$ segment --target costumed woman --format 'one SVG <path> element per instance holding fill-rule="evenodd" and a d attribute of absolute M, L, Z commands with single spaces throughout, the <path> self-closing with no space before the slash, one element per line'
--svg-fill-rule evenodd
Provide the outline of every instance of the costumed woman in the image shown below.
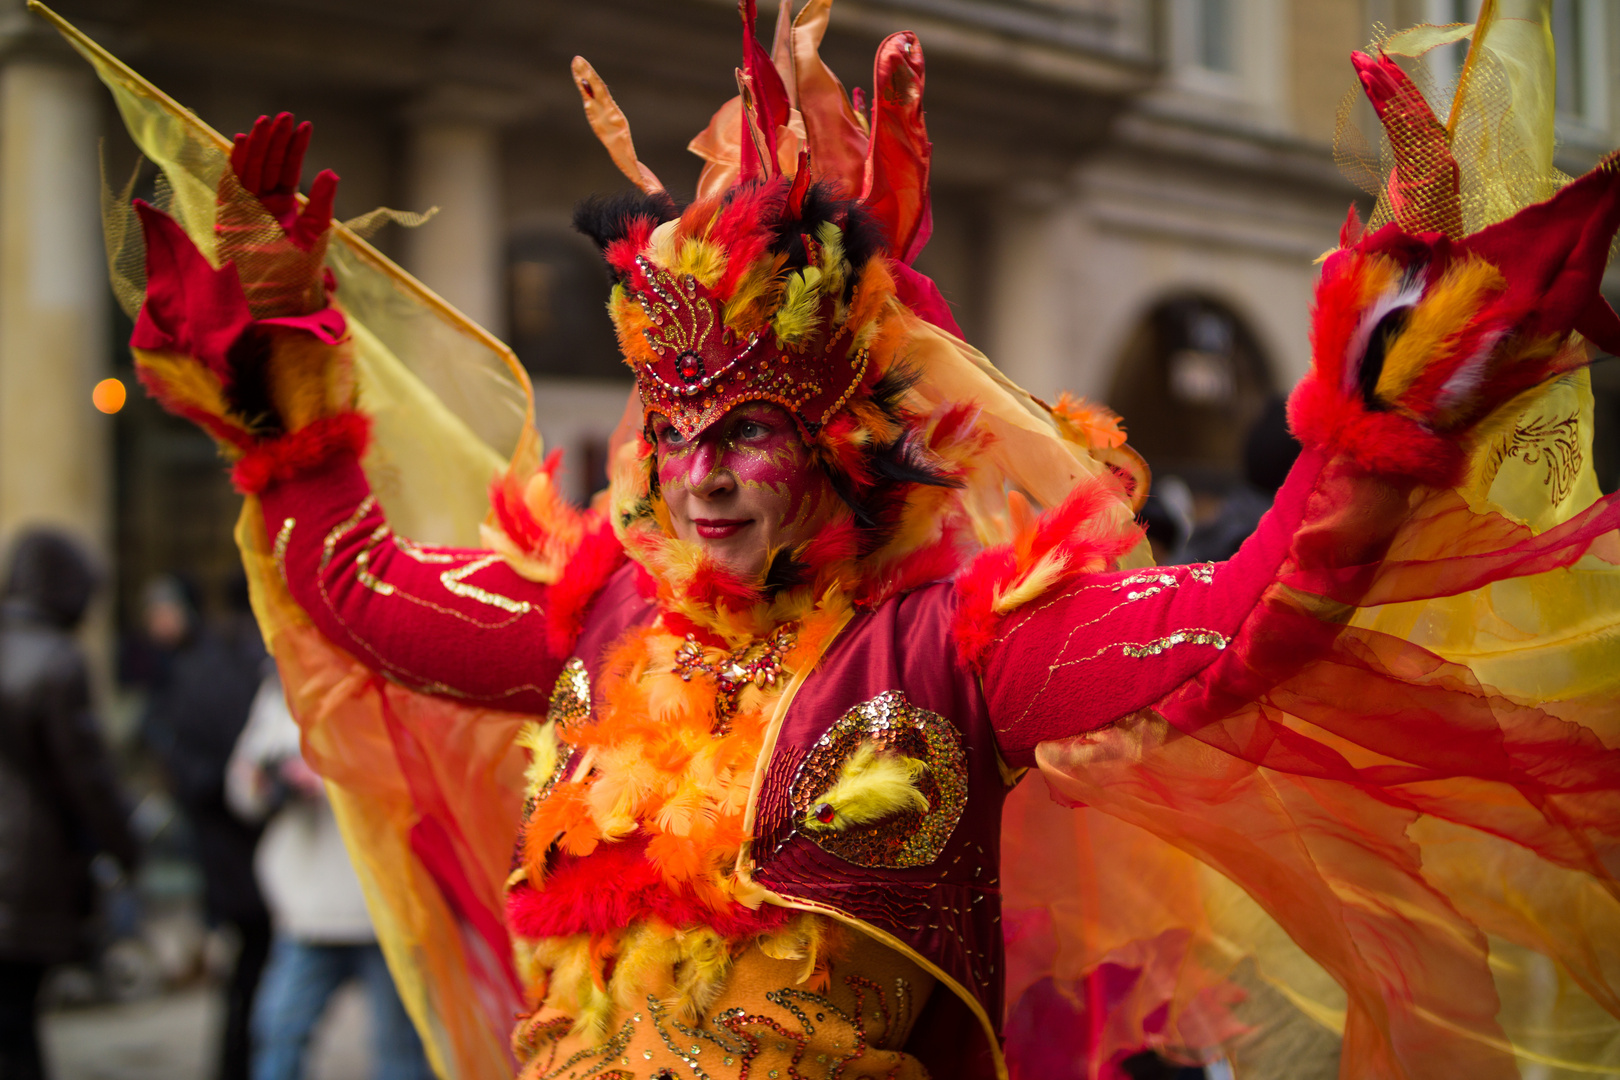
<path fill-rule="evenodd" d="M 382 344 L 388 310 L 359 284 L 353 236 L 330 226 L 333 175 L 296 194 L 309 126 L 264 118 L 224 156 L 125 69 L 81 41 L 174 190 L 168 213 L 138 203 L 139 236 L 111 221 L 115 270 L 144 252 L 143 301 L 132 344 L 147 389 L 218 438 L 248 499 L 239 533 L 309 761 L 327 778 L 404 998 L 445 1077 L 1101 1077 L 1144 1045 L 1194 1061 L 1223 1054 L 1242 1032 L 1227 974 L 1244 958 L 1299 1011 L 1342 1032 L 1344 1077 L 1514 1077 L 1520 1060 L 1587 1067 L 1613 1053 L 1620 790 L 1614 625 L 1620 618 L 1620 501 L 1599 499 L 1579 444 L 1589 340 L 1620 349 L 1620 322 L 1597 293 L 1620 208 L 1615 159 L 1560 189 L 1547 164 L 1525 189 L 1485 199 L 1487 174 L 1387 54 L 1355 61 L 1396 154 L 1372 230 L 1352 215 L 1316 289 L 1312 368 L 1289 407 L 1303 453 L 1255 536 L 1227 563 L 1157 569 L 1138 565 L 1144 472 L 1105 411 L 1029 398 L 964 342 L 934 286 L 910 266 L 930 233 L 921 45 L 899 33 L 879 48 L 869 106 L 850 96 L 816 54 L 831 4 L 813 0 L 763 49 L 745 1 L 741 90 L 692 146 L 706 161 L 694 201 L 681 207 L 636 158 L 624 117 L 587 63 L 573 69 L 592 124 L 637 191 L 586 203 L 576 216 L 614 276 L 609 310 L 635 383 L 606 494 L 586 512 L 563 502 L 527 435 L 492 484 L 482 546 L 436 546 L 407 535 L 407 520 L 434 521 L 422 473 L 488 478 L 466 415 L 432 398 Z M 1543 3 L 1532 34 L 1481 18 L 1470 71 L 1525 56 L 1550 76 Z M 1524 444 L 1568 416 L 1573 442 L 1555 491 Z"/>

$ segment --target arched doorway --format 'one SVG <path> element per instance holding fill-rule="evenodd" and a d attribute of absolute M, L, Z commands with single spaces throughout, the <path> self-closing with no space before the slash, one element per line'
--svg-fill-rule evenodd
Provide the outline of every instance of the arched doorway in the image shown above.
<path fill-rule="evenodd" d="M 1146 460 L 1156 475 L 1178 475 L 1200 496 L 1219 497 L 1241 478 L 1243 449 L 1247 432 L 1279 388 L 1253 332 L 1237 314 L 1220 302 L 1204 296 L 1184 294 L 1161 299 L 1142 318 L 1128 340 L 1115 372 L 1108 403 L 1125 418 L 1131 444 Z"/>

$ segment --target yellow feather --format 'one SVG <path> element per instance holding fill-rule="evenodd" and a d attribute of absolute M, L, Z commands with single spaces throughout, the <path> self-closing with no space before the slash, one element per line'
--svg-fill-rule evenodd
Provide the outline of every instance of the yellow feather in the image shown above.
<path fill-rule="evenodd" d="M 727 259 L 725 251 L 718 245 L 704 239 L 690 239 L 680 246 L 675 263 L 668 269 L 677 274 L 688 274 L 694 277 L 706 288 L 712 288 L 725 271 Z"/>
<path fill-rule="evenodd" d="M 554 722 L 549 721 L 543 724 L 529 720 L 520 730 L 514 742 L 518 746 L 530 752 L 530 760 L 524 774 L 525 792 L 532 795 L 552 777 L 557 765 L 559 751 Z"/>
<path fill-rule="evenodd" d="M 841 292 L 844 284 L 846 267 L 841 229 L 832 222 L 824 222 L 817 228 L 816 238 L 821 246 L 820 268 L 822 273 L 821 292 L 828 295 Z"/>
<path fill-rule="evenodd" d="M 680 223 L 679 219 L 673 219 L 660 224 L 651 234 L 646 252 L 649 259 L 659 266 L 668 267 L 675 262 L 676 255 L 675 246 L 677 229 Z"/>
<path fill-rule="evenodd" d="M 811 266 L 788 276 L 783 302 L 773 318 L 772 323 L 778 342 L 782 344 L 798 343 L 807 340 L 820 329 L 819 322 L 821 296 L 817 287 L 823 277 L 819 267 Z"/>
<path fill-rule="evenodd" d="M 1011 611 L 1043 595 L 1060 579 L 1069 564 L 1067 558 L 1057 553 L 1049 553 L 1041 558 L 1013 587 L 997 596 L 992 603 L 992 611 L 1001 614 Z"/>
<path fill-rule="evenodd" d="M 616 962 L 610 986 L 614 999 L 622 1010 L 644 1004 L 648 994 L 664 998 L 673 991 L 675 968 L 681 957 L 678 940 L 674 931 L 660 923 L 642 923 L 631 931 Z"/>
<path fill-rule="evenodd" d="M 675 980 L 674 992 L 666 1002 L 683 1021 L 690 1023 L 707 1014 L 724 987 L 731 965 L 731 956 L 724 938 L 711 929 L 700 928 L 678 933 L 681 957 Z"/>
<path fill-rule="evenodd" d="M 1495 267 L 1477 257 L 1450 267 L 1416 306 L 1405 328 L 1388 351 L 1375 391 L 1381 401 L 1395 403 L 1432 364 L 1446 357 L 1455 346 L 1454 338 L 1468 327 L 1488 295 L 1504 286 L 1506 281 Z"/>
<path fill-rule="evenodd" d="M 804 827 L 816 831 L 834 830 L 878 820 L 904 810 L 926 811 L 929 806 L 928 800 L 915 785 L 916 779 L 928 769 L 926 763 L 910 757 L 879 754 L 874 743 L 864 741 L 844 764 L 834 785 L 821 795 L 816 804 L 829 804 L 834 812 L 833 821 L 825 823 L 818 821 L 813 811 L 804 817 Z"/>

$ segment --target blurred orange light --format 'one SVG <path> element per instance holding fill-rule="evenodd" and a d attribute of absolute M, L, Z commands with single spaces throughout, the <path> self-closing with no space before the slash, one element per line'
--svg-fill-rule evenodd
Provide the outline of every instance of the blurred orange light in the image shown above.
<path fill-rule="evenodd" d="M 121 410 L 127 400 L 127 392 L 123 383 L 118 378 L 108 378 L 97 383 L 92 392 L 92 402 L 95 408 L 106 414 L 114 414 Z"/>

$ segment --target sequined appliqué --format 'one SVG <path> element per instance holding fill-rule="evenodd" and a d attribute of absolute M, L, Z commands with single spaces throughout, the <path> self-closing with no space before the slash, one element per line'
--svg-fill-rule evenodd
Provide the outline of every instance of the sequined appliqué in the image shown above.
<path fill-rule="evenodd" d="M 795 776 L 789 793 L 797 820 L 813 810 L 836 781 L 845 762 L 863 742 L 872 742 L 880 752 L 918 759 L 928 766 L 915 782 L 928 803 L 928 810 L 903 810 L 871 822 L 831 831 L 805 832 L 822 849 L 853 864 L 865 867 L 903 868 L 924 866 L 940 856 L 966 807 L 968 788 L 966 758 L 958 731 L 940 715 L 912 705 L 900 691 L 890 691 L 850 709 L 810 750 Z"/>
<path fill-rule="evenodd" d="M 566 662 L 553 688 L 549 702 L 547 719 L 556 722 L 559 728 L 564 729 L 576 726 L 589 717 L 591 708 L 591 688 L 588 674 L 583 660 L 575 656 Z"/>

